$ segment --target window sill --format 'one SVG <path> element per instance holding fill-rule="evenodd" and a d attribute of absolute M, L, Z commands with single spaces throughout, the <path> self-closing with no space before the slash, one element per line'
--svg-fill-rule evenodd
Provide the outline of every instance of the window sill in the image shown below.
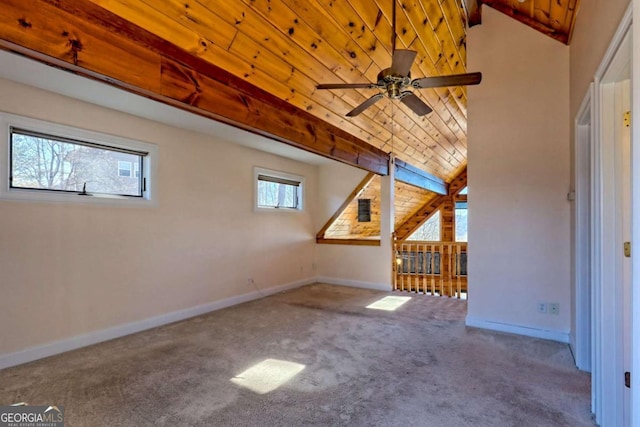
<path fill-rule="evenodd" d="M 149 207 L 157 205 L 156 201 L 141 197 L 130 197 L 124 196 L 103 194 L 97 195 L 81 195 L 73 193 L 67 193 L 49 192 L 45 190 L 15 189 L 0 191 L 0 201 L 19 201 L 69 204 L 103 205 L 133 207 Z"/>

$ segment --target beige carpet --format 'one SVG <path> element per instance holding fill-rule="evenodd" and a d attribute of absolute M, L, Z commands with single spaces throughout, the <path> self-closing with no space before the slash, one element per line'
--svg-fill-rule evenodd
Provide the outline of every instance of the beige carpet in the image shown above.
<path fill-rule="evenodd" d="M 32 404 L 65 405 L 68 426 L 514 426 L 591 426 L 589 375 L 575 370 L 567 345 L 464 327 L 466 302 L 453 299 L 371 291 L 317 284 L 185 321 L 10 369 L 0 371 L 0 404 L 25 401 Z M 395 311 L 371 310 L 368 305 L 388 295 L 414 297 Z"/>

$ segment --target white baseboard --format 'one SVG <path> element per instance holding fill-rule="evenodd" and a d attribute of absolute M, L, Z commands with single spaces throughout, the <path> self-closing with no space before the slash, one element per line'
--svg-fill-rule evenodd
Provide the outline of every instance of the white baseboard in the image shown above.
<path fill-rule="evenodd" d="M 569 331 L 565 332 L 556 330 L 548 330 L 496 322 L 470 316 L 467 316 L 465 322 L 466 326 L 497 331 L 510 333 L 532 337 L 555 341 L 567 344 L 569 344 Z"/>
<path fill-rule="evenodd" d="M 283 285 L 240 295 L 156 316 L 138 321 L 80 335 L 6 354 L 0 355 L 0 369 L 7 368 L 94 344 L 128 335 L 149 329 L 194 317 L 228 307 L 306 285 L 316 283 L 316 278 L 312 277 Z"/>
<path fill-rule="evenodd" d="M 381 283 L 369 282 L 346 279 L 331 277 L 321 277 L 316 278 L 318 283 L 322 283 L 352 287 L 375 290 L 384 291 L 392 291 L 393 289 L 391 283 Z"/>

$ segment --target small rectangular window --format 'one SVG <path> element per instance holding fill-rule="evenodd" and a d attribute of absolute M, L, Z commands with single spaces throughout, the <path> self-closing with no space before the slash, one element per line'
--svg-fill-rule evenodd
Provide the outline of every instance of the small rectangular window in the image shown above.
<path fill-rule="evenodd" d="M 5 170 L 0 175 L 0 198 L 26 200 L 65 202 L 131 204 L 147 203 L 152 199 L 151 188 L 155 189 L 150 178 L 155 175 L 157 149 L 155 145 L 28 118 L 0 113 L 0 170 Z"/>
<path fill-rule="evenodd" d="M 371 199 L 358 199 L 358 215 L 357 222 L 371 222 Z"/>
<path fill-rule="evenodd" d="M 132 177 L 132 163 L 140 164 L 147 153 L 133 152 L 111 147 L 73 140 L 12 127 L 10 133 L 11 170 L 10 188 L 72 192 L 84 195 L 91 194 L 101 194 L 142 197 L 143 185 L 140 179 L 125 179 Z"/>
<path fill-rule="evenodd" d="M 303 178 L 293 175 L 264 169 L 256 168 L 255 172 L 256 178 L 256 207 L 260 209 L 277 209 L 302 210 L 302 200 Z"/>
<path fill-rule="evenodd" d="M 468 242 L 467 227 L 467 219 L 468 215 L 467 202 L 456 202 L 455 207 L 455 242 Z"/>

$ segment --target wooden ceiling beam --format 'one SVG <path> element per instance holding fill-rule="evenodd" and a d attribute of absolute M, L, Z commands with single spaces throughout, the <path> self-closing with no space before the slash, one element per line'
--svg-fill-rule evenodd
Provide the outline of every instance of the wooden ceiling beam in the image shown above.
<path fill-rule="evenodd" d="M 387 153 L 253 85 L 86 0 L 4 0 L 0 17 L 0 47 L 77 74 L 99 80 L 120 88 L 308 151 L 382 175 L 388 174 L 388 158 Z"/>
<path fill-rule="evenodd" d="M 481 0 L 482 3 L 528 26 L 564 44 L 568 44 L 569 37 L 566 33 L 559 32 L 555 29 L 531 17 L 522 13 L 515 9 L 497 0 Z"/>
<path fill-rule="evenodd" d="M 448 186 L 443 180 L 432 175 L 422 170 L 410 165 L 405 162 L 395 158 L 395 180 L 442 195 L 446 195 L 449 191 Z"/>
<path fill-rule="evenodd" d="M 448 194 L 451 196 L 457 196 L 461 190 L 463 190 L 467 185 L 467 168 L 465 167 L 454 179 L 449 185 L 448 190 Z"/>
<path fill-rule="evenodd" d="M 469 27 L 472 27 L 476 25 L 480 25 L 482 22 L 481 5 L 482 7 L 483 0 L 464 0 L 463 4 L 464 6 L 467 17 L 467 22 Z"/>

